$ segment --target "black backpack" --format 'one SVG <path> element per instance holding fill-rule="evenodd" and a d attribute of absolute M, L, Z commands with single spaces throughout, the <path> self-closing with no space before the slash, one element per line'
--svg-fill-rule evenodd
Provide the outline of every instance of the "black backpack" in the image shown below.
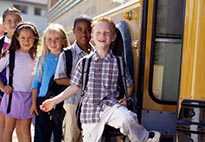
<path fill-rule="evenodd" d="M 1 54 L 1 53 L 3 46 L 5 38 L 5 34 L 0 40 L 0 56 Z"/>
<path fill-rule="evenodd" d="M 118 79 L 118 83 L 117 88 L 119 91 L 120 92 L 118 97 L 117 98 L 117 99 L 121 99 L 122 98 L 127 97 L 128 92 L 127 91 L 126 79 L 125 72 L 124 67 L 125 69 L 125 65 L 123 60 L 122 57 L 116 56 L 115 54 L 115 56 L 117 60 L 117 64 L 119 72 Z M 85 94 L 87 84 L 89 76 L 90 67 L 91 59 L 93 54 L 88 56 L 90 57 L 88 58 L 84 58 L 82 61 L 82 92 L 81 96 L 82 98 Z M 80 116 L 82 104 L 82 100 L 81 100 L 77 107 L 76 111 L 76 115 L 77 125 L 80 130 L 82 130 L 81 122 L 80 120 Z"/>
<path fill-rule="evenodd" d="M 2 53 L 1 54 L 3 46 L 5 37 L 5 34 L 0 40 L 0 58 L 3 56 L 1 55 Z M 4 69 L 1 73 L 0 71 L 0 76 L 3 77 L 6 73 L 6 71 Z M 1 90 L 0 93 L 0 95 L 3 95 L 4 94 Z M 6 83 L 6 80 L 2 80 L 3 83 Z"/>
<path fill-rule="evenodd" d="M 49 98 L 53 97 L 57 95 L 66 89 L 69 86 L 63 85 L 61 85 L 57 84 L 54 80 L 54 75 L 53 75 L 50 80 L 49 83 L 48 87 L 48 91 L 46 95 L 47 98 Z M 64 49 L 63 53 L 64 52 L 65 53 L 66 67 L 66 73 L 69 78 L 71 77 L 72 65 L 72 51 L 69 49 Z"/>
<path fill-rule="evenodd" d="M 71 78 L 72 65 L 73 59 L 72 53 L 71 49 L 64 49 L 64 51 L 63 51 L 65 54 L 66 68 L 66 73 L 69 79 L 70 78 Z"/>
<path fill-rule="evenodd" d="M 9 86 L 13 87 L 13 74 L 15 63 L 15 50 L 10 50 L 9 55 Z M 12 94 L 9 95 L 9 100 L 7 108 L 7 113 L 9 113 L 11 109 L 12 98 Z"/>
<path fill-rule="evenodd" d="M 55 82 L 54 79 L 54 75 L 53 75 L 50 80 L 49 82 L 48 89 L 46 96 L 46 98 L 51 98 L 59 94 L 67 88 L 69 86 L 64 85 L 60 85 Z M 60 126 L 64 118 L 66 112 L 65 111 L 63 107 L 64 102 L 62 102 L 57 105 L 56 105 L 55 109 L 51 110 L 49 114 L 51 118 L 52 118 L 54 122 L 55 121 L 56 124 L 57 122 L 59 127 Z M 63 51 L 65 53 L 66 61 L 66 73 L 69 78 L 70 78 L 72 69 L 72 51 L 69 49 L 67 49 Z"/>
<path fill-rule="evenodd" d="M 117 88 L 120 93 L 117 99 L 120 99 L 124 97 L 127 97 L 127 92 L 128 94 L 127 89 L 126 77 L 125 68 L 125 64 L 122 57 L 118 56 L 115 55 L 115 56 L 117 60 L 117 64 L 119 72 L 118 79 L 118 83 Z M 83 92 L 81 96 L 83 96 L 86 89 L 87 84 L 89 75 L 89 69 L 92 56 L 92 55 L 88 58 L 89 59 L 85 58 L 84 58 L 82 62 L 83 79 L 82 86 L 82 92 Z M 88 60 L 87 61 L 85 60 L 87 59 Z"/>

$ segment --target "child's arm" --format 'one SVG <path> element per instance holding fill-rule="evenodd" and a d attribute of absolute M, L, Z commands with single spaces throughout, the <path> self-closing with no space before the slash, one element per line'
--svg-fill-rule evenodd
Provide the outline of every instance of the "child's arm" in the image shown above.
<path fill-rule="evenodd" d="M 6 68 L 8 67 L 9 61 L 9 54 L 7 54 L 7 55 L 1 58 L 0 59 L 0 73 Z M 0 79 L 0 90 L 5 93 L 9 95 L 10 94 L 12 93 L 12 87 L 8 85 L 3 84 L 3 83 Z"/>
<path fill-rule="evenodd" d="M 58 85 L 62 85 L 69 86 L 70 84 L 70 79 L 66 78 L 61 78 L 63 79 L 55 79 L 55 80 Z"/>
<path fill-rule="evenodd" d="M 82 60 L 77 64 L 76 69 L 73 75 L 71 80 L 72 82 L 72 84 L 63 91 L 63 92 L 56 96 L 43 102 L 41 106 L 40 107 L 43 111 L 47 112 L 51 110 L 51 109 L 55 107 L 55 105 L 70 97 L 74 95 L 79 91 L 80 91 L 80 87 L 82 84 Z"/>
<path fill-rule="evenodd" d="M 4 85 L 2 81 L 0 81 L 0 90 L 6 94 L 9 95 L 11 94 L 13 89 L 12 88 L 12 87 L 8 85 Z"/>
<path fill-rule="evenodd" d="M 56 69 L 54 79 L 58 85 L 60 85 L 69 86 L 70 84 L 70 79 L 67 75 L 66 70 L 66 64 L 65 59 L 66 61 L 65 54 L 66 53 L 62 52 L 59 57 L 59 58 Z"/>
<path fill-rule="evenodd" d="M 9 61 L 9 54 L 7 54 L 7 55 L 1 58 L 0 59 L 0 73 L 6 68 L 8 67 Z"/>
<path fill-rule="evenodd" d="M 68 87 L 67 86 L 66 90 L 63 91 L 63 92 L 56 96 L 50 99 L 45 100 L 40 107 L 41 109 L 42 110 L 46 112 L 47 112 L 54 108 L 55 106 L 56 105 L 63 101 L 64 100 L 76 94 L 80 89 L 80 87 L 76 85 L 72 85 Z"/>
<path fill-rule="evenodd" d="M 36 89 L 32 89 L 32 105 L 30 111 L 32 114 L 38 115 L 37 104 L 37 98 L 38 90 Z"/>
<path fill-rule="evenodd" d="M 37 104 L 37 98 L 41 84 L 42 74 L 42 69 L 43 59 L 41 58 L 40 57 L 36 63 L 35 67 L 34 78 L 32 82 L 32 105 L 30 109 L 30 112 L 33 114 L 38 115 Z"/>
<path fill-rule="evenodd" d="M 132 96 L 133 92 L 133 84 L 127 87 L 128 94 L 128 97 Z"/>

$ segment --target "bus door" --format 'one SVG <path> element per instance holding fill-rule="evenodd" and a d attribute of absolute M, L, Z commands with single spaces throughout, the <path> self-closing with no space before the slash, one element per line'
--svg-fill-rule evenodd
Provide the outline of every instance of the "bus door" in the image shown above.
<path fill-rule="evenodd" d="M 177 133 L 176 142 L 204 142 L 205 140 L 205 81 L 205 68 L 204 64 L 205 48 L 205 39 L 204 41 L 205 33 L 205 0 L 186 0 L 186 8 L 185 19 L 186 23 L 184 29 L 183 55 L 181 69 L 181 77 L 180 90 L 177 120 Z"/>
<path fill-rule="evenodd" d="M 140 98 L 142 103 L 141 105 L 142 109 L 141 118 L 142 124 L 148 129 L 154 129 L 160 131 L 163 135 L 167 136 L 171 136 L 172 140 L 173 140 L 176 133 L 176 110 L 179 94 L 181 63 L 183 42 L 184 20 L 185 4 L 185 0 L 145 0 L 143 5 L 143 17 L 141 37 L 140 71 L 139 74 L 139 96 L 143 96 Z"/>

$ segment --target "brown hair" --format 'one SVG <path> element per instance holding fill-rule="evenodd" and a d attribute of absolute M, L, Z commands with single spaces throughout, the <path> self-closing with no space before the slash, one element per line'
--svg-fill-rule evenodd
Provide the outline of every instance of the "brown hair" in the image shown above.
<path fill-rule="evenodd" d="M 9 51 L 15 51 L 19 49 L 20 49 L 20 45 L 18 39 L 20 32 L 23 29 L 28 29 L 32 31 L 34 35 L 35 38 L 33 46 L 30 50 L 29 48 L 29 54 L 33 60 L 36 56 L 38 43 L 39 39 L 39 35 L 35 25 L 31 23 L 27 22 L 22 22 L 18 24 L 16 28 L 12 37 L 11 43 L 10 46 Z"/>
<path fill-rule="evenodd" d="M 6 16 L 11 14 L 12 16 L 12 14 L 17 16 L 19 18 L 19 22 L 22 21 L 21 12 L 21 11 L 14 7 L 9 7 L 11 8 L 7 8 L 3 13 L 3 17 L 2 15 L 3 19 L 3 23 L 5 20 Z"/>

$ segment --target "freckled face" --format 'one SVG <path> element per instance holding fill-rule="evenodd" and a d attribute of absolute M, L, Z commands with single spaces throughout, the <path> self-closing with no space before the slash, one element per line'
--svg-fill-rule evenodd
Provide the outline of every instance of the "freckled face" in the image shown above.
<path fill-rule="evenodd" d="M 94 42 L 95 43 L 97 48 L 109 48 L 110 45 L 115 38 L 115 34 L 113 33 L 112 28 L 110 24 L 106 22 L 99 22 L 101 23 L 97 23 L 93 28 L 92 33 L 92 38 Z"/>

